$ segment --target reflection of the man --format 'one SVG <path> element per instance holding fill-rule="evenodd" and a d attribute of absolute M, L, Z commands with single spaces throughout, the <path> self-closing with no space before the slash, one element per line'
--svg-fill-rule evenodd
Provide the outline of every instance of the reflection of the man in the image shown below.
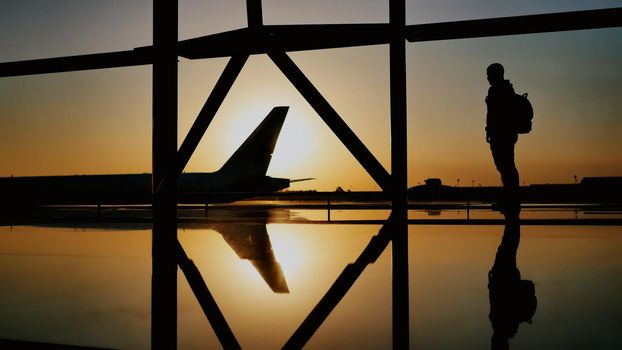
<path fill-rule="evenodd" d="M 509 338 L 513 338 L 517 331 L 520 323 L 525 322 L 531 323 L 531 319 L 535 313 L 537 302 L 534 282 L 527 280 L 522 280 L 516 261 L 517 251 L 520 241 L 519 209 L 505 213 L 505 227 L 502 239 L 497 251 L 493 265 L 489 275 L 489 281 L 488 285 L 489 291 L 490 310 L 489 317 L 493 330 L 491 349 L 509 349 Z"/>
<path fill-rule="evenodd" d="M 268 211 L 254 211 L 253 215 L 253 220 L 240 220 L 244 222 L 235 222 L 235 219 L 228 222 L 214 223 L 209 225 L 208 227 L 220 233 L 224 239 L 240 258 L 249 260 L 271 289 L 276 293 L 289 293 L 288 286 L 284 275 L 281 266 L 276 259 L 266 227 L 267 220 L 270 215 Z"/>

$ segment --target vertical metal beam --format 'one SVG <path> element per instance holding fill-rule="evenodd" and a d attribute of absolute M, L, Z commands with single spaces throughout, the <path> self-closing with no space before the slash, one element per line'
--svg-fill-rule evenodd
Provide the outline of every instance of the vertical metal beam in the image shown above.
<path fill-rule="evenodd" d="M 263 26 L 262 9 L 262 0 L 246 0 L 247 8 L 247 16 L 248 24 L 249 28 L 259 28 Z"/>
<path fill-rule="evenodd" d="M 391 116 L 391 165 L 393 217 L 396 221 L 396 227 L 393 233 L 392 253 L 392 267 L 393 345 L 393 349 L 409 349 L 409 293 L 408 250 L 407 199 L 407 134 L 406 83 L 405 32 L 405 0 L 390 0 L 390 22 L 392 33 L 390 41 L 390 94 Z"/>
<path fill-rule="evenodd" d="M 153 40 L 154 46 L 152 106 L 153 123 L 152 136 L 152 160 L 153 176 L 152 180 L 153 198 L 152 274 L 152 301 L 151 344 L 153 349 L 175 349 L 177 341 L 177 247 L 176 181 L 162 181 L 166 175 L 174 171 L 176 166 L 177 144 L 177 83 L 178 73 L 176 48 L 178 37 L 178 9 L 177 0 L 153 0 Z"/>

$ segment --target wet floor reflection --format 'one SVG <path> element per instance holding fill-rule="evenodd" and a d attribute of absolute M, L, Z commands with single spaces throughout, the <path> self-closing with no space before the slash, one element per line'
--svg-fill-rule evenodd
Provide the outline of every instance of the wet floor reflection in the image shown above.
<path fill-rule="evenodd" d="M 504 225 L 409 225 L 411 347 L 418 349 L 483 349 L 492 347 L 518 349 L 621 349 L 620 326 L 622 283 L 622 235 L 619 226 L 521 226 L 510 220 Z M 391 308 L 391 243 L 375 261 L 362 255 L 376 235 L 385 238 L 379 225 L 288 223 L 283 219 L 299 214 L 283 210 L 263 212 L 235 209 L 232 214 L 212 209 L 204 219 L 180 225 L 179 239 L 188 256 L 196 265 L 192 282 L 186 275 L 190 269 L 182 267 L 178 275 L 179 348 L 219 348 L 221 343 L 212 318 L 206 316 L 206 297 L 196 297 L 199 276 L 207 288 L 243 349 L 274 349 L 283 347 L 317 306 L 332 310 L 322 323 L 308 321 L 305 349 L 349 348 L 364 349 L 391 348 L 392 321 Z M 33 226 L 0 227 L 0 338 L 123 349 L 149 349 L 151 239 L 150 226 L 137 223 L 78 222 Z M 345 287 L 329 293 L 336 281 L 362 270 L 345 295 Z M 536 281 L 533 290 L 525 280 Z M 333 294 L 344 295 L 339 303 Z M 288 293 L 274 293 L 287 287 Z"/>
<path fill-rule="evenodd" d="M 289 293 L 289 288 L 281 264 L 277 261 L 266 226 L 270 222 L 288 219 L 290 215 L 289 210 L 283 209 L 278 210 L 257 209 L 253 210 L 212 210 L 206 213 L 207 221 L 202 224 L 194 223 L 193 228 L 200 228 L 209 229 L 218 232 L 240 259 L 248 260 L 274 293 Z"/>
<path fill-rule="evenodd" d="M 281 265 L 276 259 L 266 227 L 266 223 L 251 223 L 231 224 L 227 224 L 213 224 L 210 228 L 220 233 L 229 246 L 232 248 L 240 259 L 249 260 L 254 267 L 274 293 L 290 293 Z"/>
<path fill-rule="evenodd" d="M 535 284 L 530 280 L 521 279 L 521 274 L 517 266 L 517 253 L 520 242 L 520 226 L 519 217 L 520 209 L 505 213 L 505 225 L 501 242 L 498 248 L 493 265 L 488 276 L 488 283 L 490 307 L 489 317 L 493 330 L 491 341 L 491 349 L 496 350 L 509 349 L 509 339 L 514 338 L 518 331 L 519 325 L 524 322 L 531 324 L 531 320 L 536 311 L 537 303 Z"/>

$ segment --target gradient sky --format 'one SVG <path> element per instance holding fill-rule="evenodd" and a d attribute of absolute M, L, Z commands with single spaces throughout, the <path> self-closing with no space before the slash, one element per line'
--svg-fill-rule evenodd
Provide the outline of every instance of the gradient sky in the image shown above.
<path fill-rule="evenodd" d="M 577 177 L 622 175 L 622 28 L 605 29 L 407 44 L 409 187 L 438 176 L 447 184 L 464 186 L 501 184 L 484 137 L 486 81 L 485 67 L 492 62 L 502 62 L 517 92 L 528 92 L 535 109 L 533 133 L 519 137 L 516 159 L 522 179 L 526 184 L 570 182 Z M 9 176 L 151 172 L 151 66 L 6 78 L 0 78 L 0 176 Z M 268 175 L 293 178 L 312 177 L 317 180 L 296 184 L 293 189 L 333 190 L 337 185 L 354 190 L 379 189 L 289 82 L 265 55 L 251 56 L 185 171 L 216 171 L 275 105 L 291 105 Z M 21 1 L 0 1 L 0 62 L 130 49 L 151 44 L 152 4 L 150 0 Z M 389 171 L 390 165 L 388 45 L 302 52 L 289 54 Z M 554 0 L 503 0 L 407 0 L 407 24 L 411 24 L 622 6 L 622 1 Z M 388 22 L 388 1 L 348 0 L 337 1 L 264 0 L 264 24 Z M 180 40 L 246 26 L 245 0 L 219 1 L 180 0 Z M 185 135 L 228 60 L 179 60 L 179 144 Z"/>

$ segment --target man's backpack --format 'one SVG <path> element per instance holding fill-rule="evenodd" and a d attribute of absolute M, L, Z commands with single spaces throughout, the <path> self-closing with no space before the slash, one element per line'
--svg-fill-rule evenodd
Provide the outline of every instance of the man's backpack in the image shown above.
<path fill-rule="evenodd" d="M 533 109 L 531 104 L 527 97 L 529 95 L 526 93 L 522 95 L 516 93 L 513 99 L 513 118 L 515 126 L 515 131 L 520 134 L 524 134 L 529 133 L 532 129 Z"/>

